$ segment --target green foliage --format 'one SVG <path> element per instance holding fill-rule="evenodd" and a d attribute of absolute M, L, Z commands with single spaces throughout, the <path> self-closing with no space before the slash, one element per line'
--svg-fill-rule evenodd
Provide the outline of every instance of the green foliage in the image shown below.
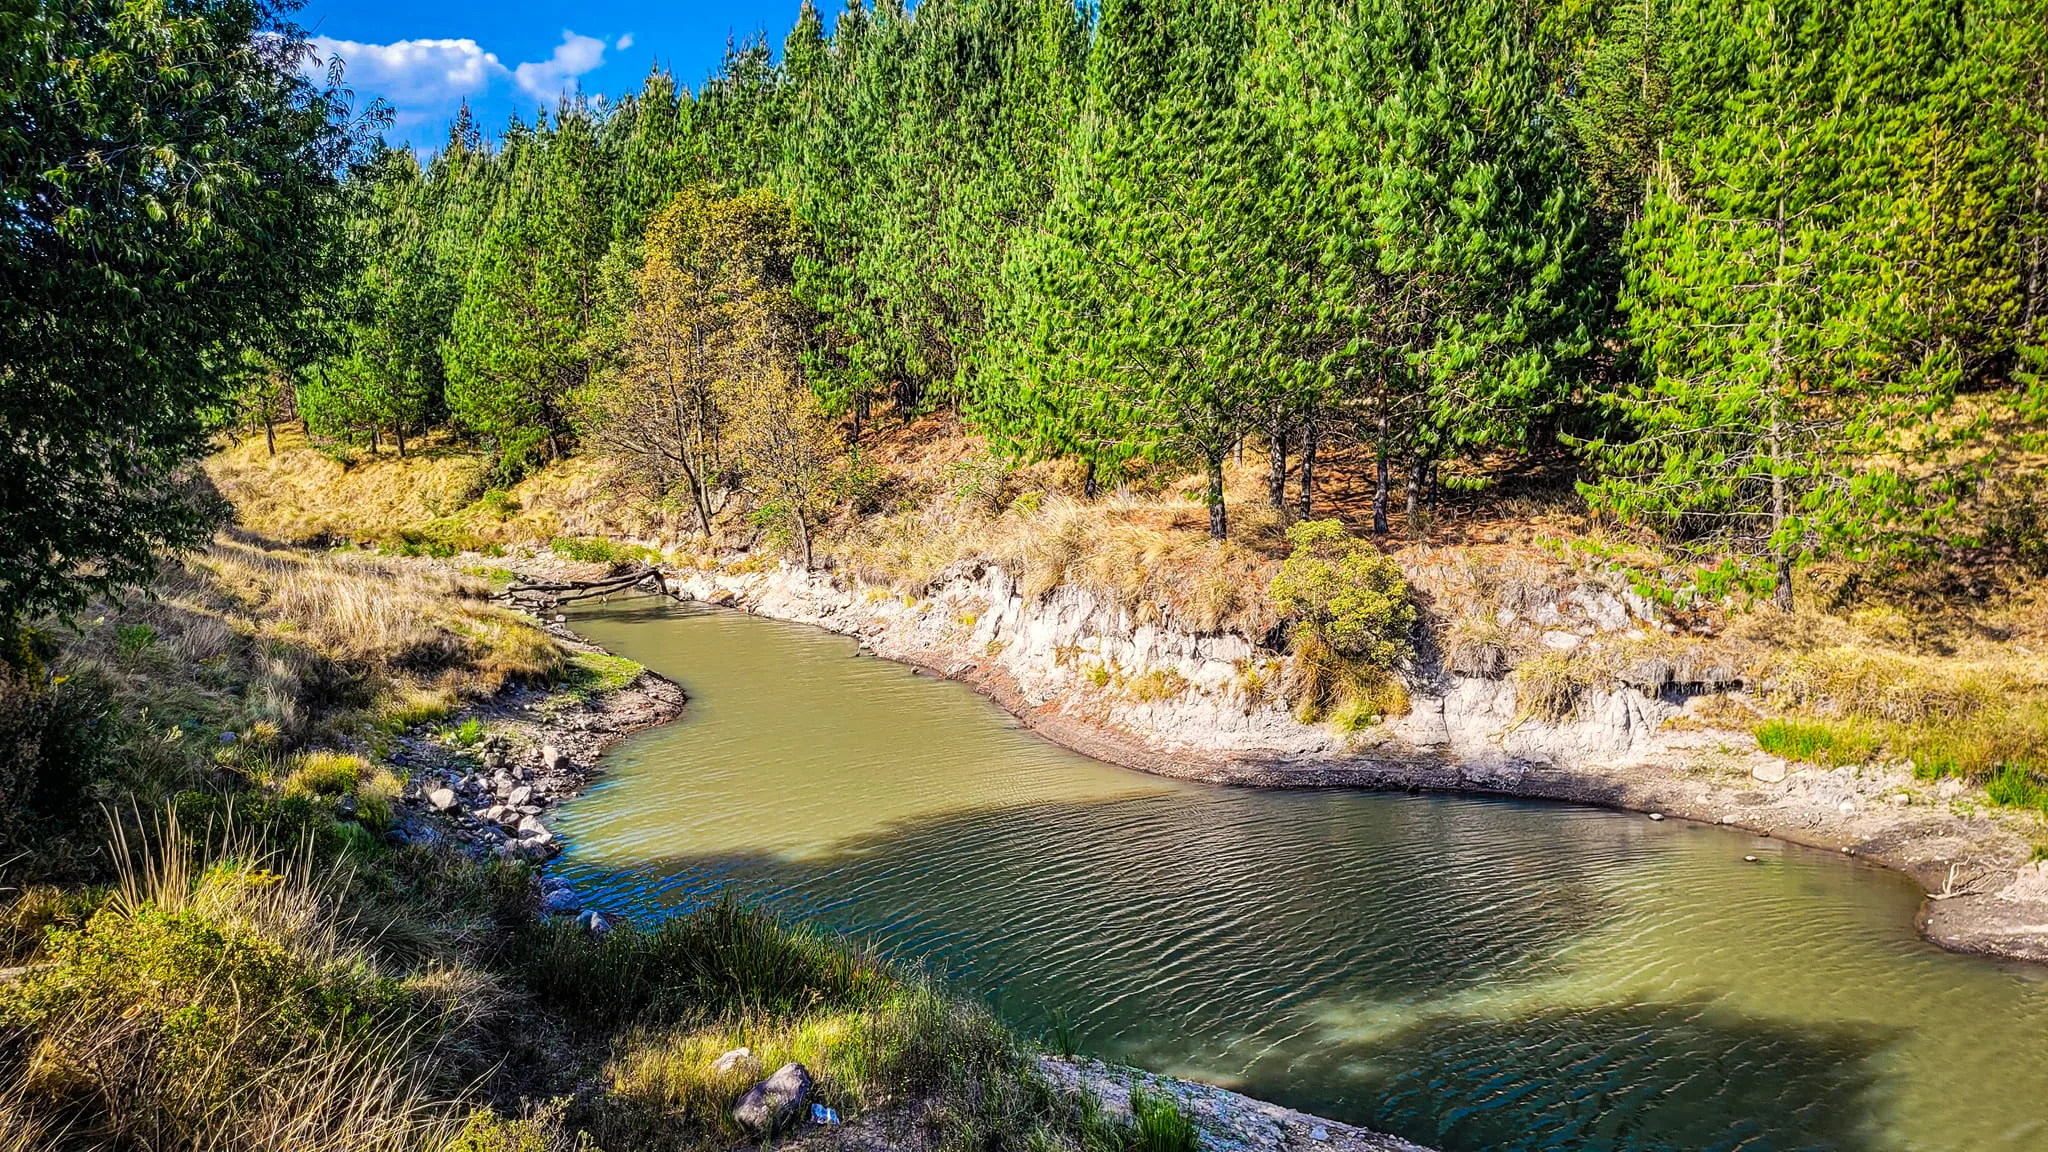
<path fill-rule="evenodd" d="M 320 240 L 333 215 L 334 174 L 350 157 L 351 110 L 337 71 L 322 88 L 304 77 L 305 35 L 283 19 L 290 7 L 231 0 L 175 5 L 87 0 L 11 9 L 0 49 L 0 137 L 10 141 L 4 181 L 6 311 L 0 338 L 0 628 L 48 611 L 75 611 L 97 592 L 148 580 L 162 551 L 203 541 L 217 513 L 185 483 L 188 466 L 207 450 L 208 423 L 228 400 L 242 352 L 293 345 L 303 307 L 328 281 Z"/>
<path fill-rule="evenodd" d="M 1165 1094 L 1134 1091 L 1131 1097 L 1133 1119 L 1132 1130 L 1126 1149 L 1130 1152 L 1197 1152 L 1200 1147 L 1200 1131 L 1175 1099 Z"/>
<path fill-rule="evenodd" d="M 32 673 L 11 671 L 0 665 L 0 860 L 26 850 L 51 851 L 56 840 L 76 830 L 96 813 L 91 808 L 98 794 L 121 775 L 120 745 L 124 735 L 110 684 L 103 677 L 89 672 L 53 682 Z"/>
<path fill-rule="evenodd" d="M 2048 816 L 2048 772 L 2043 772 L 2022 764 L 2005 764 L 1985 784 L 1987 797 L 1994 803 L 2004 806 L 2035 809 Z"/>
<path fill-rule="evenodd" d="M 1310 642 L 1326 646 L 1342 656 L 1385 669 L 1409 654 L 1415 610 L 1399 566 L 1368 543 L 1352 537 L 1337 520 L 1299 522 L 1288 529 L 1291 551 L 1267 590 L 1276 611 L 1294 620 L 1296 648 Z"/>
<path fill-rule="evenodd" d="M 627 544 L 602 537 L 557 537 L 549 542 L 550 549 L 567 559 L 587 563 L 615 564 L 622 562 L 649 563 L 659 558 L 654 551 L 643 546 Z"/>
<path fill-rule="evenodd" d="M 788 1012 L 803 1006 L 846 1007 L 871 1003 L 899 987 L 899 979 L 883 961 L 801 927 L 785 924 L 766 912 L 723 900 L 689 915 L 671 918 L 650 931 L 627 926 L 596 938 L 565 924 L 536 924 L 515 942 L 518 967 L 536 994 L 591 1026 L 610 1027 L 630 1022 L 675 1019 L 693 1012 Z"/>
<path fill-rule="evenodd" d="M 1777 719 L 1765 722 L 1754 729 L 1755 738 L 1763 751 L 1791 760 L 1830 766 L 1866 762 L 1878 748 L 1878 741 L 1867 731 L 1850 725 Z"/>

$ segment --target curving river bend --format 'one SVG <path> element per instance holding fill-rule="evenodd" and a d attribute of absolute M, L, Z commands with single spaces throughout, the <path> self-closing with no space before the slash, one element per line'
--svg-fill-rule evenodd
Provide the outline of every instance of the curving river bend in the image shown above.
<path fill-rule="evenodd" d="M 1357 792 L 1258 792 L 1178 784 L 1108 766 L 1048 744 L 969 690 L 857 652 L 851 639 L 733 612 L 644 599 L 582 608 L 572 619 L 581 633 L 682 683 L 692 698 L 682 721 L 635 737 L 611 753 L 603 780 L 558 814 L 568 851 L 559 867 L 597 905 L 646 916 L 731 891 L 918 957 L 1031 1033 L 1065 1015 L 1088 1054 L 1206 1081 L 1455 1152 L 1484 1149 L 2013 1152 L 2048 1151 L 2048 971 L 1940 952 L 1913 931 L 1920 891 L 1903 877 L 1822 852 L 1718 828 L 1560 804 Z"/>

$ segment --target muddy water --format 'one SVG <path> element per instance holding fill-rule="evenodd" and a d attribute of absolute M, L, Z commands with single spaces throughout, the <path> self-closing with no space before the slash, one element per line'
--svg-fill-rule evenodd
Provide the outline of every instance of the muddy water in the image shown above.
<path fill-rule="evenodd" d="M 1109 767 L 1046 744 L 967 689 L 856 653 L 852 641 L 796 625 L 646 600 L 585 609 L 576 625 L 601 643 L 678 679 L 692 694 L 686 718 L 618 748 L 603 782 L 561 814 L 566 871 L 597 905 L 649 916 L 724 892 L 743 894 L 919 957 L 1032 1033 L 1065 1018 L 1084 1052 L 1221 1084 L 1444 1149 L 2048 1151 L 2048 975 L 1939 951 L 1913 933 L 1919 891 L 1901 877 L 1839 857 L 1726 830 L 1558 804 L 1346 792 L 1280 793 L 1183 786 Z"/>

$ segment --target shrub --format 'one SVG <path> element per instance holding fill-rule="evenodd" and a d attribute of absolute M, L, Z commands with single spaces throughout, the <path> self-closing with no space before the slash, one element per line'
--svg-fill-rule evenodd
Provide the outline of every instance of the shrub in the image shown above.
<path fill-rule="evenodd" d="M 1351 537 L 1337 520 L 1299 522 L 1287 530 L 1292 550 L 1267 589 L 1276 610 L 1295 619 L 1296 646 L 1311 638 L 1343 657 L 1384 668 L 1408 655 L 1415 614 L 1406 583 L 1394 561 L 1366 543 Z"/>
<path fill-rule="evenodd" d="M 283 782 L 285 796 L 307 796 L 325 798 L 337 798 L 352 793 L 360 780 L 367 778 L 373 772 L 370 764 L 360 756 L 326 750 L 317 750 L 294 757 Z"/>
<path fill-rule="evenodd" d="M 29 849 L 48 853 L 52 836 L 71 833 L 81 826 L 94 789 L 119 774 L 119 744 L 123 734 L 110 687 L 105 677 L 90 669 L 64 679 L 0 669 L 0 860 Z"/>
<path fill-rule="evenodd" d="M 115 629 L 119 650 L 126 655 L 135 655 L 154 647 L 159 637 L 156 628 L 146 623 L 119 624 Z"/>
<path fill-rule="evenodd" d="M 612 564 L 623 562 L 651 562 L 659 558 L 654 551 L 643 546 L 622 543 L 599 537 L 556 537 L 550 543 L 550 548 L 559 555 L 578 562 Z"/>

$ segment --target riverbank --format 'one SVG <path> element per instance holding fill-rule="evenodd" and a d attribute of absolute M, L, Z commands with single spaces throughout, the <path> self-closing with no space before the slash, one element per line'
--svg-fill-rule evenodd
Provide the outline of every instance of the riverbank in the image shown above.
<path fill-rule="evenodd" d="M 1027 603 L 1001 568 L 972 564 L 953 569 L 914 602 L 855 587 L 840 578 L 784 566 L 677 569 L 665 581 L 669 594 L 855 635 L 873 653 L 969 684 L 1049 739 L 1090 756 L 1141 771 L 1215 784 L 1290 788 L 1356 787 L 1492 794 L 1592 804 L 1717 824 L 1846 854 L 1911 876 L 1930 896 L 1917 926 L 1928 939 L 1951 950 L 2048 963 L 2048 875 L 2026 836 L 1957 779 L 1922 781 L 1904 766 L 1817 767 L 1763 753 L 1749 732 L 1715 723 L 1716 709 L 1741 693 L 1681 684 L 1653 694 L 1633 685 L 1589 692 L 1572 718 L 1560 723 L 1540 721 L 1517 709 L 1515 680 L 1446 675 L 1439 692 L 1415 693 L 1411 712 L 1367 733 L 1346 737 L 1296 720 L 1279 703 L 1248 692 L 1245 671 L 1258 668 L 1258 650 L 1243 637 L 1192 635 L 1140 624 L 1071 587 Z M 1146 692 L 1162 681 L 1174 690 Z"/>

